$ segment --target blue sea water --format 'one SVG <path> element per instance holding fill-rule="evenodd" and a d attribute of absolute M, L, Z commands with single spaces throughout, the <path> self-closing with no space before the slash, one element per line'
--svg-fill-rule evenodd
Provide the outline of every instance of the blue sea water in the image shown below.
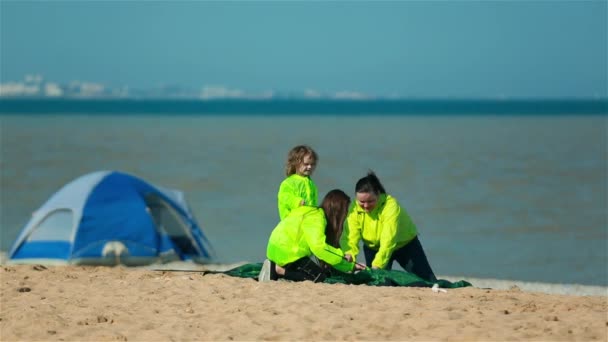
<path fill-rule="evenodd" d="M 33 211 L 64 184 L 81 175 L 95 170 L 114 169 L 135 174 L 153 183 L 184 190 L 192 208 L 218 255 L 218 262 L 262 261 L 264 257 L 267 238 L 278 220 L 276 193 L 283 176 L 283 166 L 287 151 L 296 144 L 309 144 L 317 150 L 321 160 L 314 175 L 321 197 L 332 188 L 340 188 L 353 195 L 355 182 L 370 169 L 375 170 L 388 191 L 400 201 L 418 226 L 421 240 L 435 273 L 444 275 L 607 286 L 608 282 L 607 136 L 608 116 L 600 115 L 507 113 L 499 115 L 468 114 L 436 115 L 362 114 L 297 112 L 286 107 L 270 116 L 260 113 L 204 114 L 166 110 L 162 113 L 131 112 L 69 111 L 42 114 L 0 112 L 0 250 L 6 251 Z"/>

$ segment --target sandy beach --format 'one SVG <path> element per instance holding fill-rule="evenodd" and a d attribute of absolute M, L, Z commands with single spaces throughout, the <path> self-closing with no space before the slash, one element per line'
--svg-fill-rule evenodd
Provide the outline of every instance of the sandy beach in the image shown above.
<path fill-rule="evenodd" d="M 357 286 L 352 285 L 279 282 L 259 283 L 255 280 L 193 271 L 167 271 L 118 267 L 45 266 L 38 265 L 5 265 L 0 269 L 1 289 L 0 341 L 134 341 L 329 340 L 508 341 L 520 340 L 531 341 L 606 341 L 608 336 L 608 302 L 606 296 L 577 296 L 524 291 L 516 287 L 508 290 L 487 289 L 471 287 L 434 292 L 429 288 Z"/>

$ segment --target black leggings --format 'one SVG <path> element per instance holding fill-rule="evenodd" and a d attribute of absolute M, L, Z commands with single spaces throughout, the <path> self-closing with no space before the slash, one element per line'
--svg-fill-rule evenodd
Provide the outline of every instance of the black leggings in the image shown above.
<path fill-rule="evenodd" d="M 323 268 L 309 257 L 304 257 L 284 266 L 285 272 L 283 278 L 294 281 L 302 281 L 309 280 L 315 282 L 323 282 L 327 276 L 327 275 Z"/>
<path fill-rule="evenodd" d="M 417 235 L 413 240 L 406 245 L 394 251 L 385 269 L 391 270 L 393 261 L 397 261 L 403 269 L 424 279 L 433 282 L 437 280 L 428 261 Z M 370 248 L 364 244 L 363 248 L 367 265 L 369 268 L 378 251 Z"/>

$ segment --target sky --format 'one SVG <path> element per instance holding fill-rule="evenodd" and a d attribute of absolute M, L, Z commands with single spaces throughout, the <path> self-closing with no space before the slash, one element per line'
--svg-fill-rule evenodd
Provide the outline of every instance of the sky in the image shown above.
<path fill-rule="evenodd" d="M 608 96 L 607 0 L 549 1 L 232 1 L 30 1 L 0 0 L 0 83 L 22 80 L 26 74 L 37 74 L 55 82 L 97 82 L 110 86 L 149 87 L 170 86 L 198 88 L 213 86 L 252 92 L 299 92 L 308 90 L 321 93 L 354 92 L 377 96 L 441 98 L 595 98 Z"/>

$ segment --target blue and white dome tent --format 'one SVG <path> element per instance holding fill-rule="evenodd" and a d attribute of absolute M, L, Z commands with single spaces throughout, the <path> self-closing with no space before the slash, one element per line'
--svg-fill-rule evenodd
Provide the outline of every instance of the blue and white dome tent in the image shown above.
<path fill-rule="evenodd" d="M 213 261 L 214 255 L 211 245 L 197 223 L 181 191 L 154 186 L 134 176 L 116 171 L 99 171 L 84 175 L 67 184 L 53 195 L 34 213 L 17 238 L 8 255 L 10 263 L 72 264 L 87 265 L 113 265 L 120 264 L 134 266 L 182 260 L 189 260 L 199 263 Z"/>

